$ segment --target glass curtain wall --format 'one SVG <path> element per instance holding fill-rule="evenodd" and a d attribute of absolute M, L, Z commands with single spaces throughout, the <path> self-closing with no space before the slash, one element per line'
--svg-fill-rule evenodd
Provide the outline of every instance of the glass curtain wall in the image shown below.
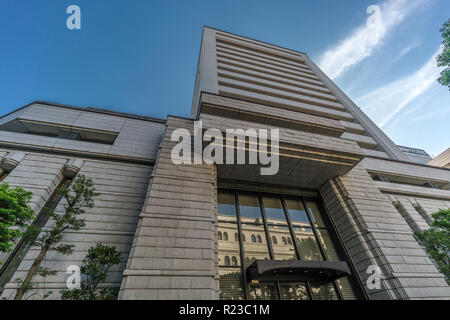
<path fill-rule="evenodd" d="M 293 259 L 315 261 L 327 260 L 332 261 L 345 260 L 326 216 L 325 210 L 318 199 L 303 198 L 298 196 L 288 196 L 224 189 L 218 189 L 218 235 L 220 287 L 220 299 L 313 299 L 317 300 L 356 299 L 356 295 L 350 277 L 345 277 L 324 285 L 312 282 L 247 282 L 245 269 L 256 260 L 289 260 Z"/>

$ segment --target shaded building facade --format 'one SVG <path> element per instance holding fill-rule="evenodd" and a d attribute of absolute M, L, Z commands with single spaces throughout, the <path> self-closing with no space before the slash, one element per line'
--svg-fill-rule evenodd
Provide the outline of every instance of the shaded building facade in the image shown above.
<path fill-rule="evenodd" d="M 432 158 L 425 150 L 409 147 L 402 146 L 398 146 L 398 147 L 408 158 L 411 162 L 412 162 L 423 164 L 427 164 L 430 160 L 431 162 Z"/>
<path fill-rule="evenodd" d="M 97 242 L 116 246 L 122 253 L 122 263 L 110 273 L 108 283 L 120 288 L 119 299 L 450 299 L 450 289 L 442 275 L 413 236 L 414 232 L 429 228 L 432 212 L 450 207 L 450 170 L 412 162 L 304 53 L 205 27 L 203 33 L 190 119 L 174 116 L 158 119 L 95 109 L 86 109 L 36 102 L 0 118 L 0 148 L 4 181 L 33 191 L 33 209 L 39 212 L 43 206 L 51 204 L 57 186 L 80 173 L 93 178 L 100 195 L 93 209 L 86 214 L 87 224 L 85 228 L 66 234 L 63 239 L 77 248 L 72 256 L 48 255 L 45 265 L 58 270 L 58 274 L 38 282 L 40 291 L 52 289 L 57 292 L 65 287 L 66 269 L 69 264 L 80 264 L 89 247 Z M 203 130 L 214 129 L 224 133 L 229 128 L 279 129 L 279 169 L 276 175 L 260 175 L 260 165 L 244 164 L 175 164 L 170 156 L 176 143 L 171 134 L 181 127 L 194 135 L 195 121 L 202 121 Z M 16 288 L 13 279 L 24 275 L 37 251 L 27 247 L 22 239 L 11 254 L 0 257 L 5 262 L 0 275 L 2 297 L 11 298 Z M 372 265 L 381 271 L 379 289 L 368 285 Z M 63 203 L 53 203 L 55 210 L 61 210 Z"/>

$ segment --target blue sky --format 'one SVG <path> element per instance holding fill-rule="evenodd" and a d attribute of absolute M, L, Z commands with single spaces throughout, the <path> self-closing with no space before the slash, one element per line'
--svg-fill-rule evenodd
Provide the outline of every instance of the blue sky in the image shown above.
<path fill-rule="evenodd" d="M 0 114 L 4 114 L 35 100 L 43 100 L 85 107 L 91 106 L 164 118 L 169 114 L 189 116 L 202 30 L 205 25 L 305 52 L 398 144 L 421 148 L 435 156 L 450 146 L 450 91 L 435 82 L 439 71 L 433 60 L 441 44 L 440 27 L 450 16 L 450 0 L 326 1 L 274 1 L 256 0 L 206 1 L 94 0 L 42 0 L 38 1 L 0 0 Z M 82 30 L 67 30 L 66 25 L 66 8 L 73 3 L 81 7 Z M 380 5 L 382 26 L 374 32 L 367 28 L 366 20 L 374 12 L 366 13 L 369 5 Z"/>

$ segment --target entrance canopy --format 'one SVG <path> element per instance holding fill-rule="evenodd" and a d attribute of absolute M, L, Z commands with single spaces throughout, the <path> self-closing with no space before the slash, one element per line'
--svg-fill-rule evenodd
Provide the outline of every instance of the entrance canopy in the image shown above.
<path fill-rule="evenodd" d="M 272 281 L 312 281 L 320 283 L 327 283 L 335 280 L 343 276 L 351 274 L 349 267 L 345 261 L 310 261 L 288 260 L 255 260 L 247 269 L 247 280 Z"/>

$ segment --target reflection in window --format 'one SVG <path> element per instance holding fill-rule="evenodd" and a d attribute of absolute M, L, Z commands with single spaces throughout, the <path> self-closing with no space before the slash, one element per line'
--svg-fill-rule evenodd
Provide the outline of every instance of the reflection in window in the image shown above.
<path fill-rule="evenodd" d="M 260 209 L 259 202 L 257 194 L 249 193 L 242 193 L 240 192 L 238 196 L 241 220 L 244 222 L 262 223 L 261 211 Z"/>
<path fill-rule="evenodd" d="M 281 236 L 281 245 L 274 244 L 273 246 L 274 258 L 278 260 L 286 260 L 297 259 L 295 249 L 290 238 L 290 233 L 288 225 L 270 225 L 268 226 L 270 234 L 274 235 Z"/>
<path fill-rule="evenodd" d="M 275 236 L 272 236 L 272 243 L 276 245 L 277 243 L 278 245 L 277 238 Z"/>
<path fill-rule="evenodd" d="M 227 215 L 234 216 L 236 215 L 235 208 L 234 193 L 225 191 L 226 192 L 219 192 L 218 195 L 218 202 L 217 206 L 219 215 Z"/>
<path fill-rule="evenodd" d="M 328 260 L 334 261 L 338 261 L 341 260 L 331 239 L 328 230 L 319 228 L 318 231 L 319 235 L 319 239 L 324 249 L 325 253 L 327 256 Z"/>
<path fill-rule="evenodd" d="M 326 216 L 321 204 L 314 199 L 302 199 L 301 197 L 268 195 L 249 192 L 218 190 L 218 232 L 219 244 L 219 270 L 220 276 L 219 283 L 221 299 L 241 299 L 246 297 L 244 291 L 246 285 L 249 299 L 336 299 L 340 298 L 351 299 L 356 297 L 352 287 L 352 278 L 345 277 L 328 284 L 309 282 L 287 282 L 279 281 L 275 282 L 243 283 L 246 268 L 256 260 L 285 260 L 296 259 L 313 261 L 330 260 L 341 260 L 335 245 L 334 236 L 328 229 L 325 220 Z M 229 236 L 234 235 L 234 241 L 227 241 Z M 250 241 L 245 243 L 245 235 L 250 236 Z M 240 215 L 239 229 L 237 219 Z M 240 238 L 238 230 L 242 231 Z M 235 200 L 238 200 L 238 208 Z M 267 236 L 266 241 L 262 239 Z"/>
<path fill-rule="evenodd" d="M 261 199 L 263 199 L 264 208 L 267 219 L 267 223 L 269 224 L 274 223 L 281 223 L 286 224 L 286 220 L 285 216 L 280 197 L 274 196 L 265 196 Z"/>
<path fill-rule="evenodd" d="M 341 292 L 342 296 L 344 300 L 353 300 L 357 299 L 357 298 L 354 292 L 348 276 L 346 276 L 336 280 L 336 281 L 339 288 Z"/>
<path fill-rule="evenodd" d="M 287 197 L 285 199 L 287 210 L 288 208 L 288 213 L 293 225 L 310 225 L 310 221 L 309 220 L 302 202 L 299 198 Z"/>
<path fill-rule="evenodd" d="M 276 288 L 275 283 L 267 282 L 262 282 L 258 284 L 254 284 L 250 283 L 248 287 L 249 291 L 249 299 L 254 300 L 278 300 L 278 296 Z"/>
<path fill-rule="evenodd" d="M 323 284 L 321 285 L 313 283 L 311 283 L 311 289 L 312 299 L 315 300 L 338 300 L 338 297 L 336 292 L 332 283 Z"/>
<path fill-rule="evenodd" d="M 310 214 L 314 224 L 319 227 L 326 227 L 325 223 L 323 219 L 321 210 L 320 210 L 318 205 L 316 201 L 306 201 L 306 204 L 308 208 L 308 210 Z"/>
<path fill-rule="evenodd" d="M 312 229 L 309 228 L 304 231 L 303 232 L 304 228 L 294 227 L 294 232 L 302 260 L 315 261 L 323 260 L 322 256 Z"/>
<path fill-rule="evenodd" d="M 281 282 L 280 284 L 281 292 L 281 296 L 283 300 L 308 300 L 310 299 L 306 286 L 306 284 L 302 282 L 293 283 L 289 282 Z"/>
<path fill-rule="evenodd" d="M 243 243 L 244 250 L 245 256 L 249 258 L 246 261 L 246 266 L 250 265 L 254 260 L 258 259 L 262 260 L 265 258 L 270 258 L 267 244 L 262 242 L 262 239 L 260 235 L 265 233 L 264 229 L 264 225 L 258 224 L 242 223 L 242 230 L 244 233 L 251 234 L 251 242 Z"/>
<path fill-rule="evenodd" d="M 219 279 L 220 299 L 231 300 L 240 300 L 245 299 L 244 292 L 244 286 L 240 268 L 232 268 L 219 268 Z"/>

